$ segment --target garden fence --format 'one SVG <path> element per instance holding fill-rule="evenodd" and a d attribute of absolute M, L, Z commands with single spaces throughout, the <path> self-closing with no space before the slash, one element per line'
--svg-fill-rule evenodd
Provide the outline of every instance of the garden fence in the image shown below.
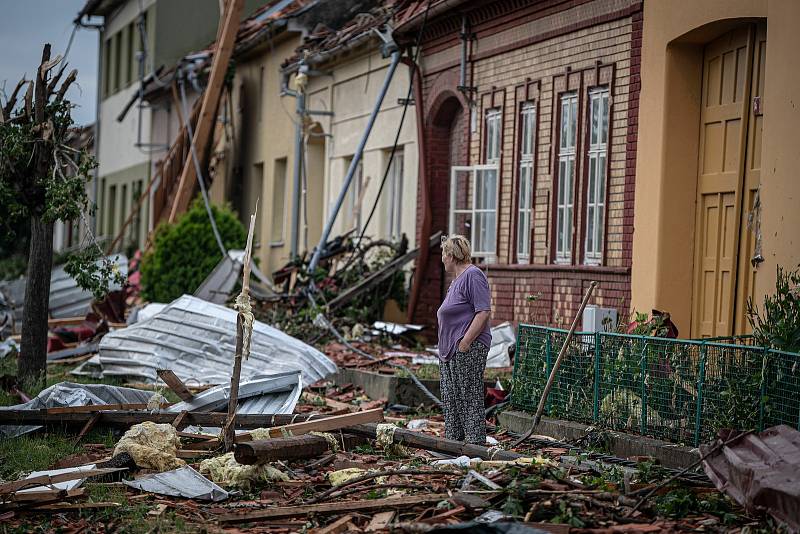
<path fill-rule="evenodd" d="M 716 338 L 712 340 L 682 340 L 612 333 L 575 333 L 570 343 L 545 407 L 545 414 L 551 417 L 586 423 L 618 431 L 631 432 L 679 443 L 696 445 L 714 439 L 719 428 L 760 429 L 784 423 L 800 430 L 800 355 L 753 346 L 751 338 Z M 513 407 L 534 412 L 553 365 L 567 335 L 566 330 L 522 324 L 519 328 L 513 382 Z"/>

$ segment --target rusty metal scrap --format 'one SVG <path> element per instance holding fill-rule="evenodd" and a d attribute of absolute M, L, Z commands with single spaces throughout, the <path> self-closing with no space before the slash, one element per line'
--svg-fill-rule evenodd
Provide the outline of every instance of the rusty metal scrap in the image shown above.
<path fill-rule="evenodd" d="M 705 472 L 714 483 L 718 489 L 726 493 L 750 512 L 762 507 L 776 519 L 784 523 L 795 532 L 800 531 L 800 432 L 784 424 L 767 429 L 759 434 L 749 434 L 709 455 L 703 463 Z M 721 431 L 719 439 L 724 441 L 731 435 L 730 431 Z M 715 444 L 700 446 L 703 453 L 713 448 Z"/>

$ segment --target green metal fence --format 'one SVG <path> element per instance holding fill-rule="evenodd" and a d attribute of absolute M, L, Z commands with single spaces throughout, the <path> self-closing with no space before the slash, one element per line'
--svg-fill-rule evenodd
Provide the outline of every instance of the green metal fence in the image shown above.
<path fill-rule="evenodd" d="M 714 340 L 682 340 L 610 333 L 576 333 L 571 341 L 545 407 L 548 416 L 591 424 L 614 430 L 637 433 L 678 443 L 697 444 L 714 438 L 719 428 L 762 429 L 778 424 L 786 424 L 800 429 L 800 355 L 752 346 L 747 338 L 718 338 Z M 567 335 L 566 330 L 528 325 L 519 325 L 514 373 L 514 392 L 512 406 L 534 412 L 553 365 Z"/>

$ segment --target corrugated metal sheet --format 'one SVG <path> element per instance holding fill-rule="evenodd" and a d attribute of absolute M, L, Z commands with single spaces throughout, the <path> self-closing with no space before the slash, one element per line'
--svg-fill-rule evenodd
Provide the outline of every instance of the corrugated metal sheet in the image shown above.
<path fill-rule="evenodd" d="M 206 301 L 218 304 L 224 304 L 229 298 L 236 284 L 240 280 L 243 267 L 244 250 L 229 250 L 227 255 L 219 262 L 194 293 L 194 296 Z M 253 263 L 250 272 L 264 287 L 259 289 L 275 297 L 270 282 Z"/>
<path fill-rule="evenodd" d="M 124 376 L 149 382 L 157 381 L 157 369 L 170 369 L 186 383 L 224 384 L 229 382 L 235 348 L 236 311 L 185 294 L 152 318 L 107 334 L 101 341 L 98 360 L 104 376 Z M 250 357 L 242 363 L 241 381 L 292 371 L 301 371 L 304 386 L 328 376 L 336 371 L 336 365 L 316 349 L 266 324 L 255 321 Z"/>
<path fill-rule="evenodd" d="M 728 431 L 720 432 L 720 440 L 712 444 L 701 446 L 701 453 L 709 456 L 703 461 L 704 470 L 719 490 L 726 493 L 749 511 L 763 507 L 774 517 L 788 526 L 792 532 L 800 532 L 800 431 L 785 425 L 780 425 L 768 429 L 758 434 L 749 434 L 715 450 L 714 448 L 734 437 L 736 432 Z"/>
<path fill-rule="evenodd" d="M 238 393 L 239 405 L 236 413 L 245 414 L 287 414 L 292 412 L 298 400 L 302 390 L 301 375 L 299 371 L 277 374 L 240 383 Z M 184 410 L 191 411 L 226 411 L 230 394 L 230 383 L 200 392 L 190 401 L 177 403 L 170 407 L 168 411 L 178 413 Z"/>
<path fill-rule="evenodd" d="M 64 271 L 63 266 L 59 266 L 52 270 L 49 303 L 49 313 L 54 318 L 83 316 L 90 310 L 93 299 L 92 293 L 79 288 L 75 280 Z M 14 320 L 14 332 L 20 332 L 23 312 L 26 278 L 21 278 L 16 280 L 0 282 L 0 291 L 4 294 L 7 305 L 11 308 Z M 107 257 L 116 262 L 121 273 L 126 277 L 128 270 L 128 258 L 123 255 L 116 255 Z M 110 288 L 112 291 L 121 289 L 119 285 L 113 283 Z"/>
<path fill-rule="evenodd" d="M 228 492 L 206 478 L 191 467 L 187 466 L 176 470 L 148 475 L 134 480 L 123 480 L 122 482 L 128 486 L 144 491 L 172 496 L 178 496 L 192 499 L 207 500 L 218 502 L 228 498 Z"/>

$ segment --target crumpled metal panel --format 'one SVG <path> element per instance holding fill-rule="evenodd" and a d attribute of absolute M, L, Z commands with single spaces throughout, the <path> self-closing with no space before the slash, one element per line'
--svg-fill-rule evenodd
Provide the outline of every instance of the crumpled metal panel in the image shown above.
<path fill-rule="evenodd" d="M 715 446 L 730 439 L 736 435 L 735 431 L 721 431 L 718 442 L 700 446 L 701 454 L 709 454 L 703 464 L 706 473 L 719 490 L 726 493 L 749 511 L 764 507 L 771 516 L 786 524 L 794 532 L 800 532 L 800 432 L 786 425 L 780 425 L 768 429 L 758 434 L 749 434 L 711 453 Z"/>
<path fill-rule="evenodd" d="M 82 384 L 67 382 L 61 382 L 43 390 L 35 397 L 28 402 L 12 406 L 0 407 L 0 410 L 17 409 L 24 409 L 28 410 L 58 407 L 132 403 L 137 404 L 147 403 L 154 392 L 103 384 Z M 5 438 L 15 437 L 42 427 L 40 426 L 22 426 L 0 425 L 0 437 Z"/>
<path fill-rule="evenodd" d="M 229 250 L 227 255 L 219 262 L 194 293 L 195 297 L 217 304 L 225 304 L 234 288 L 237 281 L 241 279 L 245 250 Z M 253 262 L 251 266 L 251 274 L 264 286 L 261 290 L 275 295 L 270 282 Z"/>
<path fill-rule="evenodd" d="M 49 310 L 51 317 L 56 318 L 83 316 L 90 310 L 93 299 L 92 293 L 78 287 L 77 282 L 65 272 L 63 266 L 52 269 L 49 302 Z M 14 280 L 0 283 L 0 290 L 5 296 L 6 303 L 13 311 L 16 332 L 20 332 L 23 312 L 26 277 Z M 126 277 L 128 270 L 128 260 L 126 256 L 121 254 L 107 257 L 116 263 L 121 273 Z M 118 284 L 110 284 L 110 291 L 122 289 Z"/>
<path fill-rule="evenodd" d="M 148 492 L 171 496 L 218 502 L 229 498 L 228 492 L 206 478 L 191 467 L 187 466 L 175 470 L 146 476 L 133 480 L 123 480 L 124 484 L 133 488 Z"/>
<path fill-rule="evenodd" d="M 224 384 L 229 382 L 235 351 L 237 311 L 184 294 L 152 318 L 107 334 L 101 341 L 98 359 L 104 376 L 124 376 L 148 382 L 156 382 L 158 369 L 170 369 L 184 382 L 192 384 Z M 292 371 L 301 371 L 304 386 L 324 378 L 336 372 L 336 365 L 318 350 L 264 323 L 255 321 L 250 357 L 242 363 L 241 380 L 246 381 L 258 377 Z"/>
<path fill-rule="evenodd" d="M 298 370 L 285 373 L 277 374 L 240 383 L 237 397 L 239 401 L 237 413 L 242 414 L 287 414 L 292 412 L 300 396 L 302 389 L 301 374 Z M 194 396 L 193 400 L 177 403 L 171 406 L 168 411 L 178 413 L 185 410 L 205 412 L 226 410 L 230 394 L 230 382 L 204 391 Z"/>

